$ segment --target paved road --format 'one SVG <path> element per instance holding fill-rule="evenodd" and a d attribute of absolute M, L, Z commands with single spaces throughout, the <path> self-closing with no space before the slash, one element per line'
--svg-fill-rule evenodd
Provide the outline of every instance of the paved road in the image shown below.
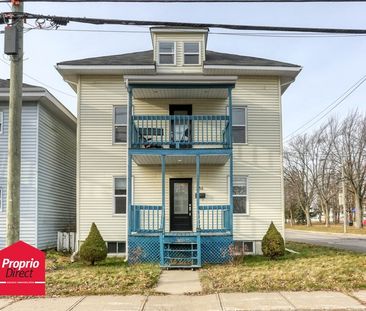
<path fill-rule="evenodd" d="M 324 233 L 316 232 L 312 232 L 297 230 L 286 229 L 285 234 L 286 240 L 296 242 L 300 242 L 318 245 L 331 247 L 348 250 L 364 253 L 366 253 L 366 236 L 359 235 L 345 234 Z"/>

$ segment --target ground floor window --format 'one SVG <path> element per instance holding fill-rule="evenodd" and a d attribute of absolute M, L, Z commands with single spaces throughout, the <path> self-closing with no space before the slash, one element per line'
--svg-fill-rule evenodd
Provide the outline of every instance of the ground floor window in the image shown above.
<path fill-rule="evenodd" d="M 250 254 L 255 254 L 254 243 L 253 241 L 234 241 L 234 255 L 239 256 L 239 255 Z"/>
<path fill-rule="evenodd" d="M 126 253 L 126 243 L 121 241 L 115 241 L 117 242 L 111 241 L 113 242 L 107 242 L 108 253 L 113 254 L 119 254 Z"/>

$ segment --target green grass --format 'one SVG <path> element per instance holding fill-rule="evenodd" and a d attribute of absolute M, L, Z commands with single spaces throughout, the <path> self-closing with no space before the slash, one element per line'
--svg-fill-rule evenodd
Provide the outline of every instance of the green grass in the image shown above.
<path fill-rule="evenodd" d="M 343 233 L 343 224 L 337 224 L 335 225 L 333 224 L 328 227 L 327 227 L 323 224 L 315 223 L 311 225 L 313 226 L 299 225 L 295 225 L 291 226 L 286 224 L 286 228 L 291 229 L 299 230 L 312 231 L 322 232 L 339 233 Z M 354 234 L 366 234 L 366 228 L 356 229 L 358 228 L 348 226 L 347 229 L 347 233 Z"/>
<path fill-rule="evenodd" d="M 245 256 L 241 262 L 229 265 L 216 265 L 206 266 L 201 270 L 200 275 L 204 293 L 227 292 L 280 291 L 278 290 L 295 291 L 303 290 L 308 291 L 323 290 L 346 291 L 366 288 L 366 258 L 365 254 L 360 254 L 344 251 L 340 251 L 329 248 L 289 242 L 286 247 L 294 250 L 300 252 L 300 254 L 287 253 L 284 257 L 278 260 L 270 260 L 261 256 Z"/>
<path fill-rule="evenodd" d="M 104 261 L 97 263 L 93 266 L 80 262 L 71 263 L 69 257 L 55 252 L 48 252 L 47 257 L 46 286 L 47 296 L 63 296 L 86 295 L 119 295 L 142 294 L 148 294 L 156 284 L 160 275 L 160 269 L 158 265 L 145 264 L 133 265 L 129 265 L 125 263 L 123 258 L 108 258 Z"/>

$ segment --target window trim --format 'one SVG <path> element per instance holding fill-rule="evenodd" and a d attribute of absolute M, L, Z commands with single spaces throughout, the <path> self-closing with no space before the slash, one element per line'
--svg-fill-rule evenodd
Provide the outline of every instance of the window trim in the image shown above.
<path fill-rule="evenodd" d="M 177 50 L 177 45 L 175 41 L 167 40 L 160 40 L 156 43 L 158 44 L 157 63 L 158 65 L 165 66 L 176 66 Z M 160 43 L 173 43 L 174 51 L 173 53 L 163 53 L 163 55 L 173 55 L 173 62 L 172 64 L 168 64 L 160 63 Z"/>
<path fill-rule="evenodd" d="M 183 65 L 186 66 L 200 66 L 201 64 L 201 42 L 199 41 L 187 41 L 183 42 Z M 188 43 L 197 43 L 198 45 L 198 53 L 186 53 L 185 50 L 185 44 Z M 196 64 L 186 64 L 185 61 L 185 56 L 188 55 L 198 55 L 198 63 Z"/>
<path fill-rule="evenodd" d="M 112 124 L 112 144 L 115 145 L 127 145 L 128 139 L 128 106 L 126 105 L 113 105 L 113 114 L 112 119 L 113 117 Z M 127 117 L 126 124 L 117 124 L 115 123 L 116 119 L 116 108 L 118 108 L 119 107 L 126 107 Z M 115 127 L 118 126 L 126 126 L 126 133 L 127 137 L 126 138 L 126 142 L 116 142 L 115 139 Z"/>
<path fill-rule="evenodd" d="M 127 181 L 128 183 L 127 176 L 123 176 L 117 175 L 119 176 L 113 176 L 113 208 L 112 212 L 113 216 L 122 217 L 126 216 L 128 212 L 128 186 Z M 126 194 L 124 195 L 116 195 L 115 193 L 116 179 L 119 179 L 117 178 L 122 178 L 126 179 Z M 125 197 L 126 199 L 126 212 L 124 213 L 116 213 L 116 198 L 119 197 Z"/>
<path fill-rule="evenodd" d="M 235 196 L 236 197 L 246 197 L 246 212 L 244 213 L 235 213 L 234 210 L 234 205 L 233 208 L 233 215 L 236 216 L 236 215 L 243 216 L 249 216 L 250 214 L 249 205 L 250 207 L 249 200 L 249 176 L 247 175 L 233 175 L 233 188 L 234 186 L 234 177 L 245 177 L 246 179 L 246 186 L 247 194 L 245 195 L 234 195 L 234 192 L 233 195 L 233 200 Z"/>
<path fill-rule="evenodd" d="M 243 143 L 234 142 L 234 140 L 232 143 L 239 146 L 242 145 L 248 145 L 248 106 L 246 105 L 234 105 L 233 104 L 232 109 L 237 108 L 243 108 L 245 111 L 245 120 L 244 118 L 245 124 L 243 125 L 235 125 L 238 127 L 244 127 L 245 129 L 245 142 Z M 232 128 L 235 127 L 232 123 Z"/>
<path fill-rule="evenodd" d="M 4 131 L 4 112 L 2 111 L 0 111 L 0 135 L 2 135 Z"/>

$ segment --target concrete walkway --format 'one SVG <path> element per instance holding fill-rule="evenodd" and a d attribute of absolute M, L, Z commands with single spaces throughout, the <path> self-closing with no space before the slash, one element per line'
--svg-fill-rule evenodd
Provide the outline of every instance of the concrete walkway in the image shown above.
<path fill-rule="evenodd" d="M 159 293 L 174 294 L 178 294 L 197 293 L 203 291 L 200 283 L 198 271 L 182 270 L 163 270 L 161 275 L 157 286 L 154 290 Z"/>
<path fill-rule="evenodd" d="M 51 298 L 31 299 L 14 302 L 8 299 L 0 299 L 0 310 L 33 311 L 111 311 L 119 310 L 124 311 L 239 311 L 249 310 L 253 311 L 280 310 L 366 310 L 366 291 L 355 292 L 350 295 L 336 292 L 322 292 L 283 292 L 261 293 L 233 293 L 198 296 L 170 295 L 164 296 L 98 296 L 60 298 Z"/>

